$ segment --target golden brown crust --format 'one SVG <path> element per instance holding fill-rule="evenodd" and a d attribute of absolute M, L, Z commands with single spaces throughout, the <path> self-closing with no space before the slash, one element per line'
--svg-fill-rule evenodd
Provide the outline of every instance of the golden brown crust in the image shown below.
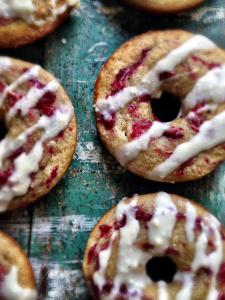
<path fill-rule="evenodd" d="M 31 204 L 49 192 L 60 180 L 64 175 L 68 168 L 73 158 L 73 155 L 75 151 L 77 142 L 77 128 L 75 115 L 74 112 L 70 123 L 61 136 L 51 139 L 50 142 L 54 140 L 54 149 L 53 153 L 49 153 L 46 148 L 41 162 L 41 167 L 36 174 L 26 195 L 13 199 L 9 205 L 8 210 L 24 207 Z M 15 80 L 22 71 L 22 70 L 31 68 L 35 65 L 16 59 L 11 59 L 13 68 L 11 80 Z M 8 133 L 16 136 L 24 130 L 23 118 L 16 116 L 11 122 L 11 128 Z M 69 106 L 71 109 L 71 101 L 63 88 L 60 84 L 56 94 L 56 104 Z M 54 76 L 43 69 L 41 69 L 39 75 L 39 79 L 42 83 L 46 84 L 55 79 Z M 57 171 L 51 178 L 51 172 L 57 167 Z M 28 122 L 28 127 L 34 125 Z"/>
<path fill-rule="evenodd" d="M 105 238 L 100 237 L 100 226 L 105 225 L 114 226 L 116 219 L 116 206 L 115 206 L 108 211 L 107 211 L 95 226 L 90 234 L 86 247 L 83 262 L 83 272 L 86 283 L 94 299 L 99 299 L 95 294 L 93 287 L 93 275 L 95 271 L 95 264 L 97 260 L 96 255 L 91 263 L 88 260 L 88 254 L 90 250 L 96 243 L 102 245 L 106 244 L 110 236 Z M 193 259 L 196 250 L 194 245 L 187 244 L 186 235 L 184 229 L 184 220 L 180 220 L 178 219 L 169 245 L 169 249 L 174 249 L 180 254 L 166 254 L 166 256 L 170 256 L 177 266 L 178 270 L 182 271 L 189 268 Z M 170 194 L 172 200 L 177 208 L 177 212 L 181 215 L 185 215 L 186 209 L 186 204 L 189 203 L 194 206 L 197 212 L 197 216 L 201 219 L 211 215 L 206 209 L 199 204 L 191 200 L 174 194 Z M 157 193 L 152 194 L 138 195 L 138 199 L 137 206 L 142 208 L 146 212 L 152 214 L 154 210 Z M 118 240 L 115 240 L 113 244 L 111 255 L 107 269 L 106 268 L 107 279 L 112 283 L 116 272 L 115 268 L 116 268 L 118 245 Z M 199 281 L 196 281 L 196 285 L 193 291 L 192 300 L 198 300 L 205 299 L 208 290 L 204 284 L 204 275 L 199 273 Z M 157 290 L 153 282 L 144 291 L 144 296 L 148 299 L 157 299 Z M 180 290 L 180 286 L 173 282 L 168 285 L 168 288 L 171 299 L 175 299 L 176 293 Z M 140 233 L 137 240 L 136 247 L 139 242 L 144 244 L 148 243 L 148 238 L 146 241 L 146 235 L 143 230 L 143 228 L 140 228 Z M 156 256 L 162 256 L 162 253 L 158 254 L 158 250 L 151 249 L 146 251 L 151 257 Z M 225 243 L 223 239 L 223 261 L 225 261 Z M 221 224 L 221 235 L 225 235 L 225 228 Z M 134 198 L 126 198 L 127 204 Z M 224 287 L 220 286 L 221 295 L 224 291 Z M 142 225 L 146 230 L 146 225 L 144 222 Z M 101 298 L 100 299 L 107 299 L 107 296 Z M 123 299 L 129 299 L 128 295 L 127 297 Z"/>
<path fill-rule="evenodd" d="M 36 288 L 34 276 L 31 265 L 28 258 L 26 254 L 18 244 L 16 241 L 6 234 L 1 231 L 0 232 L 0 266 L 4 268 L 7 272 L 9 272 L 12 266 L 16 266 L 18 271 L 18 281 L 22 288 L 29 288 L 33 290 Z"/>
<path fill-rule="evenodd" d="M 192 9 L 193 8 L 203 3 L 205 1 L 203 0 L 176 0 L 178 1 L 170 0 L 144 0 L 146 1 L 138 0 L 123 0 L 127 3 L 133 6 L 146 12 L 151 12 L 161 14 L 170 14 L 177 13 Z"/>
<path fill-rule="evenodd" d="M 94 95 L 94 102 L 96 103 L 97 99 L 105 98 L 110 93 L 112 83 L 120 70 L 134 64 L 140 58 L 140 54 L 143 49 L 149 48 L 150 50 L 143 64 L 127 82 L 127 86 L 136 85 L 150 69 L 154 66 L 156 62 L 166 56 L 169 52 L 178 47 L 189 39 L 193 34 L 180 30 L 167 30 L 163 31 L 148 32 L 135 37 L 124 44 L 114 53 L 104 65 L 100 72 L 95 84 Z M 173 140 L 167 139 L 156 139 L 149 144 L 149 149 L 140 153 L 134 160 L 126 164 L 125 168 L 134 173 L 149 180 L 149 171 L 166 159 L 166 154 L 173 152 L 176 146 L 182 142 L 186 141 L 196 134 L 190 127 L 185 118 L 179 118 L 170 123 L 175 127 L 182 127 L 184 131 L 184 139 Z M 161 181 L 168 182 L 172 182 L 190 181 L 198 179 L 210 173 L 219 163 L 225 159 L 224 145 L 220 145 L 210 150 L 200 153 L 190 164 L 186 166 L 184 174 L 179 174 L 175 171 Z M 182 99 L 190 92 L 199 78 L 207 73 L 208 69 L 200 63 L 194 62 L 190 57 L 175 69 L 175 74 L 187 74 L 187 76 L 175 77 L 175 80 L 169 80 L 167 84 L 163 84 L 161 89 Z M 110 130 L 106 130 L 101 122 L 97 122 L 97 127 L 99 131 L 101 139 L 111 154 L 115 156 L 118 149 L 126 142 L 130 141 L 128 137 L 130 133 L 130 129 L 133 119 L 127 112 L 128 105 L 126 108 L 120 110 L 117 114 L 116 131 Z M 195 53 L 199 58 L 208 62 L 216 62 L 223 64 L 225 60 L 225 52 L 218 48 L 213 49 L 213 50 Z M 155 121 L 149 104 L 144 103 L 140 105 L 139 109 L 141 118 Z M 210 119 L 225 109 L 225 105 L 221 104 L 219 108 L 213 114 L 204 116 L 205 119 Z M 195 79 L 191 78 L 189 68 L 197 68 Z M 161 154 L 157 153 L 159 144 L 164 153 Z"/>
<path fill-rule="evenodd" d="M 58 27 L 67 19 L 71 12 L 71 8 L 68 8 L 63 14 L 58 16 L 54 21 L 48 22 L 42 26 L 38 26 L 29 24 L 22 20 L 14 20 L 7 25 L 0 25 L 0 48 L 15 48 L 29 44 L 30 44 L 46 36 L 54 31 Z"/>

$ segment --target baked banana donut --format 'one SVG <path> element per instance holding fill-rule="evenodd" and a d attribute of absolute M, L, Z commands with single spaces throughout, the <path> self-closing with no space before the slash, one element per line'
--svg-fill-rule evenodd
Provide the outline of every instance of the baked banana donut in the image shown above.
<path fill-rule="evenodd" d="M 17 243 L 10 237 L 4 233 L 0 231 L 0 300 L 35 300 L 37 295 L 36 293 L 35 282 L 31 266 L 27 256 Z"/>
<path fill-rule="evenodd" d="M 191 9 L 198 5 L 199 5 L 205 1 L 203 0 L 143 0 L 123 0 L 127 3 L 145 11 L 167 14 L 174 13 L 182 12 L 186 10 Z"/>
<path fill-rule="evenodd" d="M 31 43 L 45 36 L 55 30 L 69 15 L 72 9 L 77 8 L 79 4 L 79 0 L 22 0 L 9 0 L 11 1 L 1 0 L 0 3 L 0 47 L 5 48 L 13 48 Z"/>
<path fill-rule="evenodd" d="M 35 201 L 50 191 L 62 177 L 66 171 L 72 159 L 75 150 L 77 133 L 75 118 L 72 105 L 67 95 L 62 87 L 54 77 L 39 66 L 11 58 L 4 57 L 0 57 L 0 119 L 1 123 L 0 160 L 0 211 L 11 210 L 19 207 L 23 207 Z"/>
<path fill-rule="evenodd" d="M 225 298 L 225 229 L 214 216 L 198 205 L 181 197 L 161 192 L 157 194 L 152 194 L 123 199 L 119 204 L 104 215 L 92 232 L 88 241 L 83 264 L 83 269 L 86 281 L 94 299 L 103 300 L 121 299 L 126 300 L 165 300 L 169 299 L 183 300 L 221 300 Z"/>
<path fill-rule="evenodd" d="M 97 125 L 101 139 L 111 153 L 125 168 L 138 175 L 150 180 L 173 182 L 195 180 L 211 172 L 217 164 L 225 159 L 225 95 L 225 52 L 205 37 L 178 30 L 151 32 L 135 37 L 120 47 L 104 65 L 95 84 L 95 108 L 97 120 Z"/>

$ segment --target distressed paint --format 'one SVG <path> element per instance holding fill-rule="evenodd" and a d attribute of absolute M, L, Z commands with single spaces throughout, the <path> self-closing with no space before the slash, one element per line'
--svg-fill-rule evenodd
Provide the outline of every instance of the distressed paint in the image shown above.
<path fill-rule="evenodd" d="M 62 82 L 72 99 L 77 113 L 79 132 L 79 142 L 73 162 L 64 179 L 47 197 L 32 207 L 24 211 L 20 211 L 1 216 L 0 223 L 0 228 L 8 232 L 17 238 L 30 255 L 37 279 L 40 300 L 87 300 L 89 297 L 82 278 L 81 266 L 84 249 L 89 232 L 103 213 L 124 196 L 128 196 L 137 193 L 147 193 L 163 190 L 196 199 L 217 216 L 225 225 L 225 164 L 221 165 L 216 172 L 201 180 L 191 183 L 185 183 L 173 185 L 148 182 L 129 173 L 119 166 L 102 146 L 97 135 L 93 111 L 93 83 L 103 63 L 118 46 L 132 36 L 150 30 L 182 27 L 187 30 L 204 34 L 208 36 L 225 48 L 225 21 L 224 0 L 206 1 L 205 5 L 190 12 L 182 13 L 175 17 L 162 17 L 159 22 L 159 17 L 141 14 L 124 5 L 118 0 L 82 0 L 81 10 L 75 13 L 65 25 L 48 38 L 34 45 L 16 50 L 5 50 L 0 53 L 32 61 L 41 64 L 56 75 Z"/>

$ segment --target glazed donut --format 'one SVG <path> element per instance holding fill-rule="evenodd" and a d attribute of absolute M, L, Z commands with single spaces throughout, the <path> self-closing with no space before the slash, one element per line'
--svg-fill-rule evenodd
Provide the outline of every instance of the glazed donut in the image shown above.
<path fill-rule="evenodd" d="M 83 269 L 86 281 L 94 298 L 100 300 L 134 300 L 165 300 L 169 299 L 184 300 L 222 300 L 225 296 L 225 229 L 214 216 L 198 205 L 181 197 L 161 192 L 157 194 L 152 194 L 125 199 L 103 216 L 92 232 L 88 241 L 83 263 Z"/>
<path fill-rule="evenodd" d="M 62 177 L 66 171 L 72 159 L 75 150 L 77 133 L 76 128 L 76 123 L 72 105 L 63 88 L 54 77 L 39 66 L 11 58 L 4 57 L 0 57 L 0 114 L 1 130 L 0 153 L 0 212 L 26 206 L 35 201 L 50 191 Z M 5 132 L 2 131 L 5 126 Z"/>
<path fill-rule="evenodd" d="M 52 0 L 12 0 L 8 1 L 4 0 L 0 0 L 0 47 L 5 48 L 13 48 L 31 43 L 45 36 L 55 30 L 69 15 L 72 9 L 79 7 L 79 0 Z"/>
<path fill-rule="evenodd" d="M 203 0 L 144 0 L 146 1 L 140 0 L 124 0 L 125 2 L 138 8 L 142 10 L 151 12 L 167 14 L 174 13 L 182 12 L 183 11 L 194 8 L 195 6 L 199 5 L 205 1 Z"/>
<path fill-rule="evenodd" d="M 225 52 L 205 37 L 178 30 L 171 31 L 151 32 L 135 37 L 120 47 L 104 65 L 95 84 L 95 108 L 97 120 L 97 126 L 102 140 L 110 152 L 125 168 L 138 175 L 150 180 L 173 182 L 195 180 L 211 172 L 217 164 L 225 159 L 225 128 Z"/>
<path fill-rule="evenodd" d="M 10 237 L 4 233 L 0 231 L 0 300 L 35 300 L 37 295 L 35 286 L 35 282 L 32 269 L 29 261 L 27 256 L 17 243 Z"/>

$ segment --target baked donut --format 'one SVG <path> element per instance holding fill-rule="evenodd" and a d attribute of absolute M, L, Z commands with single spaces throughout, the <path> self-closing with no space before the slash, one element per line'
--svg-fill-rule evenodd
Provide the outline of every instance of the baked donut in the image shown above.
<path fill-rule="evenodd" d="M 31 43 L 45 36 L 55 30 L 69 15 L 73 8 L 77 8 L 79 4 L 79 0 L 9 0 L 11 1 L 1 0 L 0 3 L 0 47 L 5 48 L 13 48 Z"/>
<path fill-rule="evenodd" d="M 72 159 L 75 150 L 77 133 L 75 118 L 72 105 L 67 95 L 62 87 L 54 77 L 39 66 L 11 58 L 4 57 L 0 57 L 0 123 L 1 128 L 0 133 L 1 137 L 0 146 L 0 212 L 26 206 L 32 203 L 50 191 L 62 177 L 66 171 Z M 5 132 L 2 131 L 5 126 Z"/>
<path fill-rule="evenodd" d="M 143 0 L 124 0 L 125 2 L 138 8 L 142 10 L 151 12 L 167 14 L 174 13 L 176 13 L 191 9 L 198 5 L 199 5 L 205 1 L 203 0 Z"/>
<path fill-rule="evenodd" d="M 29 261 L 27 256 L 17 243 L 10 237 L 4 233 L 0 231 L 0 300 L 36 300 L 36 294 L 35 282 L 32 269 Z"/>
<path fill-rule="evenodd" d="M 221 300 L 225 298 L 225 229 L 214 216 L 198 205 L 181 197 L 161 192 L 157 194 L 152 194 L 123 199 L 119 204 L 104 215 L 92 232 L 88 241 L 83 263 L 83 269 L 86 281 L 94 299 L 103 300 L 144 300 L 165 300 L 169 299 L 202 300 Z"/>
<path fill-rule="evenodd" d="M 225 52 L 205 37 L 178 30 L 169 31 L 149 32 L 136 37 L 121 46 L 104 65 L 95 84 L 95 108 L 97 120 L 97 125 L 101 139 L 111 153 L 125 168 L 138 175 L 150 180 L 173 182 L 195 180 L 211 172 L 217 164 L 225 159 L 225 96 Z"/>

